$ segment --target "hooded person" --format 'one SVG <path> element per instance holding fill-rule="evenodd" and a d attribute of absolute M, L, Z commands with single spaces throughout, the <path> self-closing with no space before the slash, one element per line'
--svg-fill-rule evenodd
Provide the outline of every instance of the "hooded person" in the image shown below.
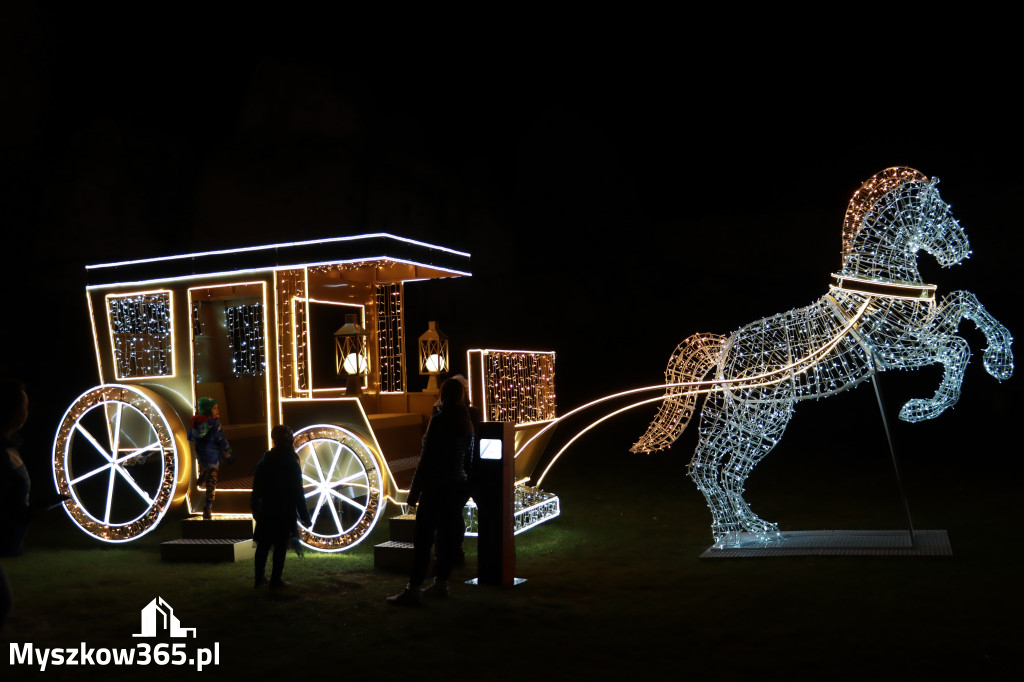
<path fill-rule="evenodd" d="M 271 435 L 274 447 L 263 455 L 254 473 L 251 497 L 251 509 L 256 524 L 253 537 L 256 543 L 255 564 L 255 587 L 258 588 L 269 582 L 272 588 L 286 587 L 288 583 L 282 580 L 282 576 L 287 547 L 298 519 L 307 527 L 312 526 L 302 483 L 302 475 L 294 445 L 294 435 L 291 429 L 284 425 L 278 425 L 273 428 Z M 267 559 L 273 547 L 272 574 L 268 582 L 265 572 Z"/>
<path fill-rule="evenodd" d="M 198 461 L 200 470 L 198 485 L 206 485 L 206 498 L 202 517 L 206 520 L 212 519 L 212 509 L 219 477 L 219 466 L 222 460 L 232 462 L 231 448 L 226 438 L 221 424 L 218 404 L 213 398 L 203 397 L 198 401 L 196 414 L 191 418 L 188 439 L 194 443 L 195 455 Z"/>

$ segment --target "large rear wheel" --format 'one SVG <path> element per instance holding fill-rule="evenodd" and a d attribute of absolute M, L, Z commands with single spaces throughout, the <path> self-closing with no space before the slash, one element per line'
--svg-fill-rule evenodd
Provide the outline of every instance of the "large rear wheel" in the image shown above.
<path fill-rule="evenodd" d="M 96 387 L 78 397 L 67 410 L 57 431 L 53 452 L 54 479 L 58 492 L 71 497 L 64 505 L 71 519 L 88 534 L 107 542 L 126 542 L 145 535 L 157 525 L 175 500 L 180 481 L 180 452 L 188 452 L 185 431 L 177 416 L 166 402 L 151 391 L 137 387 L 111 384 Z"/>

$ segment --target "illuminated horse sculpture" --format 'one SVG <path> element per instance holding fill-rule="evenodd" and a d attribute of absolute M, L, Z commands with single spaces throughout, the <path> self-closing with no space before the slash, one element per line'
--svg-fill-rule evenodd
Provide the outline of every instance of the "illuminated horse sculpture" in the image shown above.
<path fill-rule="evenodd" d="M 750 532 L 767 539 L 778 534 L 777 525 L 758 518 L 743 498 L 744 483 L 754 467 L 778 443 L 798 401 L 828 396 L 852 388 L 879 370 L 916 368 L 941 362 L 945 369 L 939 388 L 931 398 L 910 400 L 901 408 L 900 418 L 911 423 L 933 418 L 956 403 L 970 354 L 968 343 L 956 334 L 961 319 L 971 319 L 988 339 L 983 361 L 987 372 L 1001 381 L 1013 375 L 1012 339 L 1007 329 L 990 315 L 971 292 L 953 291 L 936 306 L 934 286 L 923 283 L 916 266 L 916 253 L 923 249 L 948 268 L 970 255 L 967 237 L 936 190 L 937 181 L 908 168 L 890 168 L 867 180 L 851 199 L 844 224 L 844 263 L 828 293 L 810 305 L 748 324 L 727 337 L 699 333 L 684 340 L 671 355 L 666 372 L 667 389 L 656 417 L 632 451 L 651 452 L 669 447 L 689 424 L 699 395 L 707 395 L 700 417 L 699 444 L 687 470 L 707 500 L 713 516 L 712 532 L 718 544 L 731 534 Z"/>

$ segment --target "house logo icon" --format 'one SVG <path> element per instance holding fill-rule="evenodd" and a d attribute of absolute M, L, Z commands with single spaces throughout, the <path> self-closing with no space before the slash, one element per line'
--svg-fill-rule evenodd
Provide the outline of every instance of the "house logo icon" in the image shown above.
<path fill-rule="evenodd" d="M 159 596 L 141 610 L 141 632 L 133 635 L 133 637 L 149 637 L 168 636 L 174 638 L 191 637 L 196 638 L 196 628 L 182 628 L 178 618 L 174 616 L 172 607 Z"/>

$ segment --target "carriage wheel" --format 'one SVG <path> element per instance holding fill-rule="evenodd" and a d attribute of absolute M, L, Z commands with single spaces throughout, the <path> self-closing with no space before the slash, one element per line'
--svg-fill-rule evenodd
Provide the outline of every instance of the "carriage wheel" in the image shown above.
<path fill-rule="evenodd" d="M 306 500 L 313 524 L 309 528 L 300 524 L 302 544 L 321 551 L 336 552 L 351 548 L 368 536 L 383 510 L 381 472 L 374 454 L 364 441 L 346 429 L 330 425 L 318 425 L 303 429 L 296 434 L 294 444 L 299 457 Z"/>
<path fill-rule="evenodd" d="M 56 435 L 53 452 L 54 478 L 58 491 L 71 498 L 64 506 L 71 519 L 87 533 L 107 542 L 126 542 L 144 535 L 157 525 L 173 502 L 178 485 L 179 457 L 184 431 L 176 415 L 167 404 L 154 393 L 135 387 L 120 385 L 104 385 L 92 389 L 75 400 L 64 415 Z"/>

